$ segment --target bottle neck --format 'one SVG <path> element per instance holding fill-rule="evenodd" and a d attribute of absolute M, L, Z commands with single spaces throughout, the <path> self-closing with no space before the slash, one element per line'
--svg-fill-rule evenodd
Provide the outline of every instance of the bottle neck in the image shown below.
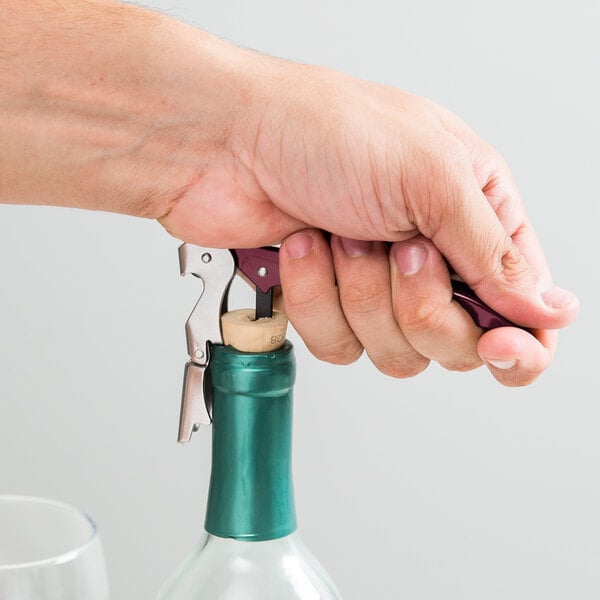
<path fill-rule="evenodd" d="M 288 342 L 279 350 L 267 353 L 243 353 L 229 346 L 214 346 L 211 359 L 209 384 L 212 388 L 212 412 L 213 422 L 212 465 L 205 528 L 212 535 L 249 541 L 262 541 L 280 538 L 288 535 L 296 529 L 296 520 L 291 467 L 292 425 L 292 397 L 295 369 L 292 345 Z"/>

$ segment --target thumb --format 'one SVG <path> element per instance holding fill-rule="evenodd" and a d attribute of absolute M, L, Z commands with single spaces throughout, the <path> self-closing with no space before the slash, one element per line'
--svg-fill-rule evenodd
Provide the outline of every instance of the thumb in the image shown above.
<path fill-rule="evenodd" d="M 430 188 L 430 206 L 423 223 L 418 211 L 414 211 L 416 224 L 422 232 L 421 224 L 430 230 L 430 238 L 456 271 L 476 292 L 481 299 L 501 314 L 519 325 L 542 329 L 557 329 L 565 326 L 575 319 L 578 311 L 578 302 L 575 295 L 552 284 L 544 255 L 518 198 L 512 197 L 511 207 L 510 230 L 506 229 L 478 184 L 472 171 L 453 182 L 448 182 L 448 171 L 444 181 Z"/>

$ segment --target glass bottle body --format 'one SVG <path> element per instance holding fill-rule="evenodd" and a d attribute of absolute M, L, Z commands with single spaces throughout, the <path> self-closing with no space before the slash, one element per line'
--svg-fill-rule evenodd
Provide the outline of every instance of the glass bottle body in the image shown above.
<path fill-rule="evenodd" d="M 212 400 L 213 433 L 211 478 L 203 539 L 198 548 L 161 590 L 157 600 L 339 600 L 339 594 L 325 571 L 303 545 L 297 534 L 291 466 L 292 432 L 292 394 L 295 375 L 295 362 L 291 344 L 287 341 L 283 348 L 269 353 L 243 353 L 229 346 L 213 346 L 209 372 Z"/>
<path fill-rule="evenodd" d="M 206 533 L 199 547 L 164 586 L 157 600 L 339 600 L 340 596 L 330 578 L 318 562 L 303 545 L 296 532 L 278 539 L 258 542 L 222 538 Z"/>

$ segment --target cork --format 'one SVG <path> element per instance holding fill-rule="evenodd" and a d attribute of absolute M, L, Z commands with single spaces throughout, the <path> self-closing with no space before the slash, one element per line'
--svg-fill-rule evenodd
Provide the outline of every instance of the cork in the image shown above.
<path fill-rule="evenodd" d="M 255 309 L 241 309 L 228 312 L 221 316 L 221 323 L 224 343 L 244 352 L 269 352 L 282 347 L 285 341 L 288 319 L 281 313 L 274 311 L 272 318 L 262 318 L 254 321 Z"/>

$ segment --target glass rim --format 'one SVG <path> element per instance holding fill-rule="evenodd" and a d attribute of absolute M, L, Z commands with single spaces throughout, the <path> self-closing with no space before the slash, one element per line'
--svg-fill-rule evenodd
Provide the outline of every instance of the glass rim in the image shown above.
<path fill-rule="evenodd" d="M 10 503 L 33 504 L 63 510 L 86 521 L 90 527 L 90 533 L 87 540 L 73 548 L 65 552 L 42 559 L 31 561 L 9 564 L 0 564 L 0 572 L 4 571 L 21 569 L 42 568 L 67 563 L 76 559 L 88 549 L 98 538 L 98 532 L 96 524 L 92 518 L 86 513 L 67 503 L 47 498 L 23 495 L 0 494 L 0 506 L 4 503 Z"/>

